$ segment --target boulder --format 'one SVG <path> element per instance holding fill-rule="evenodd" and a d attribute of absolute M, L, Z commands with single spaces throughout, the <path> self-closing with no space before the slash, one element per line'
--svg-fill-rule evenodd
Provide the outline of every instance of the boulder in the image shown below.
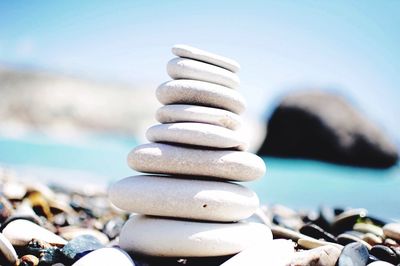
<path fill-rule="evenodd" d="M 272 114 L 267 125 L 267 136 L 258 152 L 259 155 L 267 155 L 283 157 L 309 158 L 343 164 L 379 168 L 386 168 L 398 163 L 398 150 L 381 128 L 375 125 L 357 110 L 345 99 L 339 95 L 327 92 L 317 91 L 302 91 L 288 94 L 282 100 Z"/>

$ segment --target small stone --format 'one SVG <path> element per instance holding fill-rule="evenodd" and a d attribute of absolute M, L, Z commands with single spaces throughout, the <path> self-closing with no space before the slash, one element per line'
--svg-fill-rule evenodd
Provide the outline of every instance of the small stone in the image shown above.
<path fill-rule="evenodd" d="M 367 265 L 370 266 L 393 266 L 393 264 L 383 261 L 377 261 L 373 262 Z"/>
<path fill-rule="evenodd" d="M 247 148 L 248 144 L 243 135 L 241 135 L 238 131 L 234 131 L 226 128 L 214 125 L 202 123 L 182 122 L 178 123 L 159 124 L 149 128 L 146 133 L 146 138 L 152 142 L 163 142 L 180 144 L 202 146 L 223 149 L 233 149 L 244 150 Z"/>
<path fill-rule="evenodd" d="M 200 222 L 184 220 L 176 220 L 139 215 L 134 215 L 127 221 L 122 230 L 120 236 L 120 247 L 129 252 L 153 256 L 180 257 L 204 257 L 221 256 L 234 254 L 262 241 L 268 241 L 272 240 L 271 230 L 266 226 L 261 224 L 240 222 L 234 223 L 218 223 Z"/>
<path fill-rule="evenodd" d="M 20 200 L 24 197 L 27 192 L 26 186 L 20 183 L 9 181 L 11 182 L 7 182 L 2 185 L 2 194 L 7 198 L 10 200 Z"/>
<path fill-rule="evenodd" d="M 231 59 L 215 54 L 187 45 L 174 45 L 171 52 L 177 56 L 185 58 L 189 58 L 208 63 L 221 67 L 233 72 L 238 72 L 241 66 L 235 61 Z"/>
<path fill-rule="evenodd" d="M 116 206 L 129 212 L 133 212 L 150 215 L 213 221 L 228 222 L 236 221 L 248 218 L 255 212 L 258 207 L 259 201 L 257 195 L 251 190 L 241 185 L 227 182 L 187 179 L 179 177 L 148 175 L 138 175 L 140 176 L 129 177 L 115 183 L 109 190 L 109 197 L 111 202 Z"/>
<path fill-rule="evenodd" d="M 365 233 L 371 233 L 377 236 L 382 237 L 384 236 L 382 228 L 373 224 L 367 223 L 356 223 L 353 228 L 353 230 Z"/>
<path fill-rule="evenodd" d="M 260 243 L 249 248 L 244 250 L 225 262 L 220 266 L 238 266 L 249 265 L 253 266 L 276 265 L 289 265 L 291 259 L 294 255 L 295 252 L 294 247 L 294 242 L 287 240 L 280 239 L 278 240 L 268 241 L 265 243 Z"/>
<path fill-rule="evenodd" d="M 62 246 L 66 244 L 66 241 L 62 238 L 30 221 L 21 219 L 19 219 L 11 222 L 3 229 L 3 233 L 6 238 L 10 241 L 12 245 L 17 246 L 24 246 L 29 243 L 33 239 L 42 240 L 56 246 Z"/>
<path fill-rule="evenodd" d="M 390 224 L 386 224 L 383 228 L 383 231 L 385 235 L 387 238 L 391 238 L 397 241 L 400 241 L 400 223 L 388 223 Z"/>
<path fill-rule="evenodd" d="M 367 213 L 367 210 L 363 209 L 351 209 L 346 211 L 345 211 L 340 214 L 336 216 L 332 224 L 332 232 L 334 235 L 338 235 L 346 231 L 351 230 L 356 223 L 358 219 L 365 217 L 366 217 Z"/>
<path fill-rule="evenodd" d="M 326 241 L 336 243 L 336 239 L 335 237 L 318 226 L 314 224 L 307 224 L 300 228 L 300 233 L 307 235 L 316 239 L 322 239 Z"/>
<path fill-rule="evenodd" d="M 233 130 L 238 128 L 241 126 L 242 120 L 240 116 L 232 112 L 223 109 L 201 106 L 182 104 L 172 104 L 170 105 L 166 105 L 159 108 L 156 113 L 156 119 L 161 123 L 189 122 L 194 122 L 211 124 L 224 127 Z"/>
<path fill-rule="evenodd" d="M 94 250 L 99 249 L 104 247 L 98 240 L 98 239 L 90 235 L 81 235 L 68 242 L 61 250 L 62 253 L 68 261 L 75 261 L 80 258 L 84 256 L 88 253 L 93 251 Z"/>
<path fill-rule="evenodd" d="M 363 240 L 371 245 L 371 246 L 379 244 L 382 244 L 382 238 L 379 237 L 372 233 L 367 233 L 362 237 L 362 241 Z"/>
<path fill-rule="evenodd" d="M 325 245 L 308 250 L 304 251 L 296 252 L 289 265 L 304 266 L 311 266 L 309 265 L 318 266 L 335 266 L 340 254 L 341 249 L 331 245 Z"/>
<path fill-rule="evenodd" d="M 174 79 L 184 79 L 197 80 L 216 84 L 224 86 L 233 89 L 239 87 L 240 81 L 238 76 L 234 73 L 230 71 L 220 67 L 192 59 L 182 58 L 177 57 L 170 60 L 167 65 L 167 71 L 170 77 Z"/>
<path fill-rule="evenodd" d="M 299 245 L 307 249 L 312 249 L 323 246 L 328 245 L 332 245 L 340 250 L 344 249 L 342 245 L 330 242 L 319 240 L 311 238 L 302 239 L 304 238 L 302 238 L 297 241 L 298 245 Z"/>
<path fill-rule="evenodd" d="M 271 228 L 274 238 L 275 239 L 283 238 L 286 239 L 290 239 L 296 242 L 300 239 L 312 239 L 310 240 L 314 239 L 308 236 L 293 230 L 280 226 L 272 225 Z"/>
<path fill-rule="evenodd" d="M 347 245 L 354 242 L 358 242 L 364 245 L 369 251 L 372 247 L 372 246 L 363 240 L 362 241 L 363 234 L 357 236 L 349 232 L 341 234 L 337 237 L 337 242 L 342 245 Z"/>
<path fill-rule="evenodd" d="M 36 256 L 32 255 L 25 255 L 21 257 L 20 261 L 23 262 L 24 262 L 30 266 L 37 266 L 39 264 L 39 260 Z"/>
<path fill-rule="evenodd" d="M 61 227 L 59 230 L 60 236 L 67 240 L 72 240 L 80 236 L 85 235 L 89 235 L 95 238 L 101 243 L 104 245 L 108 244 L 109 240 L 107 236 L 103 233 L 95 229 L 87 228 L 82 228 L 74 226 L 64 226 L 66 227 Z"/>
<path fill-rule="evenodd" d="M 72 266 L 89 266 L 93 265 L 100 266 L 108 266 L 112 265 L 125 266 L 134 266 L 135 264 L 127 253 L 122 250 L 118 248 L 101 248 L 90 253 L 86 255 L 74 263 Z"/>
<path fill-rule="evenodd" d="M 352 243 L 345 246 L 342 251 L 338 261 L 338 266 L 365 266 L 367 263 L 369 259 L 369 254 L 368 250 L 363 244 L 356 242 Z"/>
<path fill-rule="evenodd" d="M 377 258 L 384 261 L 397 265 L 400 261 L 396 254 L 391 248 L 381 245 L 376 245 L 370 250 L 370 254 L 371 254 Z"/>
<path fill-rule="evenodd" d="M 11 264 L 12 265 L 14 265 L 18 259 L 18 257 L 14 248 L 8 239 L 1 233 L 0 234 L 0 250 L 1 254 L 0 259 L 0 264 L 2 260 L 1 257 L 5 258 L 7 262 Z"/>
<path fill-rule="evenodd" d="M 151 143 L 138 146 L 129 153 L 128 160 L 129 166 L 135 170 L 141 172 L 167 174 L 192 175 L 197 176 L 202 176 L 239 181 L 247 181 L 254 180 L 263 176 L 266 170 L 264 162 L 260 157 L 251 153 L 245 152 L 226 150 L 196 149 L 158 143 Z"/>
<path fill-rule="evenodd" d="M 164 105 L 173 104 L 191 104 L 219 108 L 231 111 L 237 114 L 242 113 L 245 109 L 245 101 L 241 94 L 236 91 L 223 86 L 206 82 L 195 80 L 174 80 L 163 83 L 156 90 L 157 99 Z"/>
<path fill-rule="evenodd" d="M 390 238 L 386 238 L 384 241 L 384 245 L 389 246 L 398 246 L 399 244 L 394 240 Z"/>

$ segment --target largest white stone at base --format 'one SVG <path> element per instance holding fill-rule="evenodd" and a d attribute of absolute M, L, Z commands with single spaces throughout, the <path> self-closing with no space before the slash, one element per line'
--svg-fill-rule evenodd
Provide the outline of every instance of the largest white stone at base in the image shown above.
<path fill-rule="evenodd" d="M 259 242 L 272 241 L 272 234 L 270 229 L 266 226 L 262 224 L 241 222 L 235 223 L 212 223 L 167 219 L 156 217 L 139 215 L 135 215 L 130 218 L 123 227 L 120 234 L 120 246 L 128 252 L 154 256 L 175 257 L 204 257 L 219 256 L 235 254 Z"/>

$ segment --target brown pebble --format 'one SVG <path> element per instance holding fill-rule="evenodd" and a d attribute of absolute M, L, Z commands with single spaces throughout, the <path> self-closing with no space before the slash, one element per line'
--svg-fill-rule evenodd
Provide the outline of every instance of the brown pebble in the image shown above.
<path fill-rule="evenodd" d="M 382 244 L 382 238 L 379 237 L 372 233 L 367 233 L 363 235 L 362 240 L 363 240 L 369 244 L 373 246 L 378 244 Z"/>
<path fill-rule="evenodd" d="M 21 257 L 20 261 L 22 262 L 26 262 L 28 265 L 33 266 L 37 266 L 39 264 L 39 260 L 36 256 L 32 255 L 23 255 L 25 256 Z"/>
<path fill-rule="evenodd" d="M 389 246 L 400 246 L 396 241 L 390 238 L 386 238 L 384 241 L 384 245 Z"/>

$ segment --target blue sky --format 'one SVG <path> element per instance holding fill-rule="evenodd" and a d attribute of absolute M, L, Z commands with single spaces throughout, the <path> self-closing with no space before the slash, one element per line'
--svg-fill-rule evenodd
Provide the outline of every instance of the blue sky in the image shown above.
<path fill-rule="evenodd" d="M 348 97 L 373 119 L 377 121 L 393 136 L 400 140 L 400 87 L 400 1 L 281 1 L 76 1 L 0 1 L 0 63 L 23 67 L 38 68 L 96 79 L 127 82 L 134 84 L 145 84 L 155 89 L 157 85 L 168 79 L 165 69 L 166 62 L 173 57 L 169 50 L 173 44 L 182 43 L 189 44 L 234 58 L 241 63 L 241 91 L 248 101 L 250 113 L 261 116 L 273 105 L 278 96 L 289 90 L 304 88 L 322 88 L 336 91 Z"/>

